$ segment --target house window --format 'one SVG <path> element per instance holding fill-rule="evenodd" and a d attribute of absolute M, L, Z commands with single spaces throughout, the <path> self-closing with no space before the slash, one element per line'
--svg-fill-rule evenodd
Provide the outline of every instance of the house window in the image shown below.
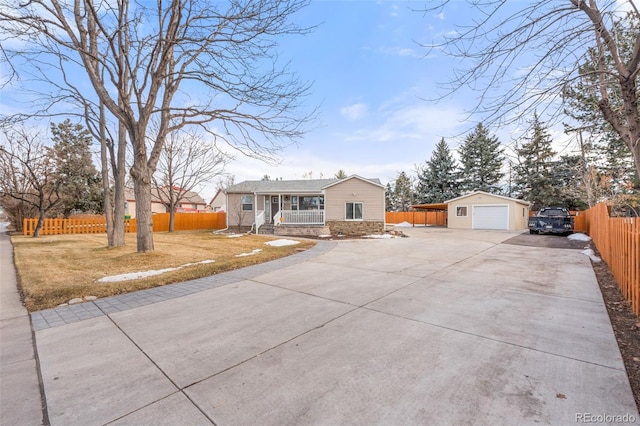
<path fill-rule="evenodd" d="M 298 196 L 291 196 L 291 210 L 298 210 Z"/>
<path fill-rule="evenodd" d="M 359 202 L 358 203 L 346 202 L 346 220 L 363 220 L 363 203 Z"/>
<path fill-rule="evenodd" d="M 457 207 L 456 208 L 456 216 L 461 217 L 466 217 L 467 215 L 467 206 L 459 206 Z"/>
<path fill-rule="evenodd" d="M 299 196 L 299 210 L 318 210 L 324 208 L 324 196 Z"/>
<path fill-rule="evenodd" d="M 253 199 L 252 195 L 243 195 L 241 196 L 242 202 L 242 210 L 244 211 L 248 211 L 253 210 Z"/>

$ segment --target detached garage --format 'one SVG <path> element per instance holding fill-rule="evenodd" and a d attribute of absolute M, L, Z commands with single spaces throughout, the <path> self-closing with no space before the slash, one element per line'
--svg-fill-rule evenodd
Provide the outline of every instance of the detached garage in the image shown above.
<path fill-rule="evenodd" d="M 525 201 L 503 196 L 491 194 L 481 191 L 477 191 L 446 201 L 448 208 L 448 228 L 469 229 L 514 230 L 521 230 L 528 229 L 529 203 Z"/>

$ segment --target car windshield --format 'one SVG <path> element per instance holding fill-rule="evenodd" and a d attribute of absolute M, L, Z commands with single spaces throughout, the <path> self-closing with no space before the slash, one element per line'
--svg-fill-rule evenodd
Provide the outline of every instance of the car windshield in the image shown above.
<path fill-rule="evenodd" d="M 556 208 L 552 208 L 550 209 L 543 209 L 540 213 L 547 216 L 564 216 L 567 214 L 566 213 L 564 209 Z"/>

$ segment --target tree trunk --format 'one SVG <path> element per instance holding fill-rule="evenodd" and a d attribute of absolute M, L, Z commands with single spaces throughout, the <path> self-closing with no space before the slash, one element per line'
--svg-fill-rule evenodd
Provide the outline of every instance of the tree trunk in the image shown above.
<path fill-rule="evenodd" d="M 45 218 L 45 214 L 44 210 L 40 209 L 39 212 L 38 221 L 36 227 L 34 231 L 33 237 L 36 238 L 40 236 L 41 228 L 42 230 L 44 220 Z"/>
<path fill-rule="evenodd" d="M 170 213 L 169 224 L 169 232 L 174 232 L 175 214 L 175 206 L 173 205 L 171 205 L 169 213 Z"/>
<path fill-rule="evenodd" d="M 135 157 L 133 166 L 130 173 L 133 179 L 136 204 L 137 238 L 137 252 L 154 252 L 153 231 L 151 200 L 151 173 L 145 161 L 138 156 Z"/>
<path fill-rule="evenodd" d="M 112 153 L 112 156 L 117 155 L 113 166 L 114 172 L 114 216 L 115 214 L 113 241 L 115 247 L 125 245 L 125 196 L 126 150 L 126 127 L 120 122 L 119 129 L 117 153 Z"/>
<path fill-rule="evenodd" d="M 113 216 L 114 216 L 111 198 L 109 181 L 108 152 L 106 132 L 106 121 L 104 107 L 104 105 L 101 101 L 100 106 L 99 129 L 101 150 L 100 151 L 101 171 L 102 185 L 104 201 L 104 209 L 105 213 L 108 247 L 114 247 L 114 225 Z"/>

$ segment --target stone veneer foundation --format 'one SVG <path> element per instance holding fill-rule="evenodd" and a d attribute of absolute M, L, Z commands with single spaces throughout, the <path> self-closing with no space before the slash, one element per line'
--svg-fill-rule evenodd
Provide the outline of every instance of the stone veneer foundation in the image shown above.
<path fill-rule="evenodd" d="M 304 236 L 317 237 L 323 235 L 329 235 L 331 232 L 328 226 L 295 226 L 286 225 L 282 226 L 278 226 L 274 227 L 274 235 L 285 236 Z"/>
<path fill-rule="evenodd" d="M 385 227 L 384 222 L 380 221 L 328 221 L 327 224 L 330 229 L 332 235 L 340 234 L 357 236 L 379 234 L 383 234 L 385 231 Z"/>

